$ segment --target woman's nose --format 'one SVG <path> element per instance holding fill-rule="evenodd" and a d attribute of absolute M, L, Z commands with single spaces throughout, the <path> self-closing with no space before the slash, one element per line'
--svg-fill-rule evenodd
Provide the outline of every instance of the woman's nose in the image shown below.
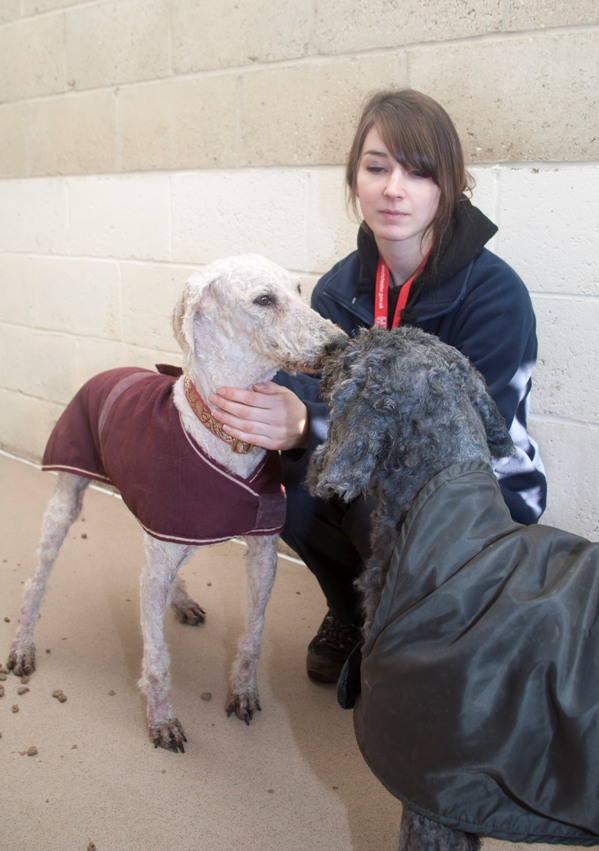
<path fill-rule="evenodd" d="M 390 197 L 401 197 L 404 193 L 404 181 L 401 172 L 397 169 L 393 169 L 389 174 L 384 193 Z"/>

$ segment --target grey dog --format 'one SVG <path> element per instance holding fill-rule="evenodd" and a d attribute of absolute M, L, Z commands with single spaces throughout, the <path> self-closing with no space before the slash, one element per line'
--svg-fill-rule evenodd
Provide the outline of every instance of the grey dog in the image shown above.
<path fill-rule="evenodd" d="M 359 748 L 373 772 L 403 804 L 399 851 L 475 851 L 482 835 L 528 842 L 549 842 L 583 846 L 599 845 L 599 764 L 599 679 L 597 672 L 599 617 L 599 544 L 545 525 L 521 526 L 510 518 L 492 464 L 513 454 L 513 443 L 480 374 L 460 352 L 418 329 L 407 327 L 392 331 L 370 330 L 326 350 L 321 389 L 331 408 L 329 438 L 315 453 L 307 479 L 311 491 L 321 497 L 351 500 L 367 494 L 373 504 L 370 558 L 358 583 L 364 601 L 364 643 L 358 655 L 357 694 L 351 695 L 353 659 L 342 674 L 339 691 L 348 707 L 355 704 L 354 721 Z"/>

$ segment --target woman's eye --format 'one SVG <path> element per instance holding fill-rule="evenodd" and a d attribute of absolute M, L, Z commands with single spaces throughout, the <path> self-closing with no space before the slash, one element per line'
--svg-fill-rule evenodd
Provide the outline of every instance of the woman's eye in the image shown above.
<path fill-rule="evenodd" d="M 261 306 L 268 306 L 273 304 L 274 302 L 271 296 L 267 294 L 263 294 L 254 299 L 254 304 Z"/>
<path fill-rule="evenodd" d="M 377 165 L 370 165 L 366 167 L 366 169 L 369 173 L 378 174 L 382 174 L 385 170 L 384 166 Z"/>

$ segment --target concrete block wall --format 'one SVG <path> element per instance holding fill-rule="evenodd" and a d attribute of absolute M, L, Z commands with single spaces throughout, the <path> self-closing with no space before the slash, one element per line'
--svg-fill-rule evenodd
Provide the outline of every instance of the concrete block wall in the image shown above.
<path fill-rule="evenodd" d="M 596 507 L 599 427 L 597 329 L 599 322 L 599 8 L 594 0 L 576 0 L 562 5 L 544 0 L 335 0 L 205 0 L 6 0 L 0 6 L 0 449 L 39 461 L 49 429 L 75 389 L 91 374 L 110 366 L 178 360 L 168 316 L 184 280 L 193 269 L 220 256 L 258 250 L 303 276 L 307 292 L 323 271 L 354 247 L 356 226 L 344 203 L 343 164 L 364 95 L 378 88 L 412 86 L 435 96 L 455 119 L 476 184 L 474 200 L 501 228 L 491 247 L 513 264 L 531 290 L 538 317 L 540 346 L 531 427 L 541 446 L 552 486 L 546 520 L 597 539 L 599 532 Z"/>

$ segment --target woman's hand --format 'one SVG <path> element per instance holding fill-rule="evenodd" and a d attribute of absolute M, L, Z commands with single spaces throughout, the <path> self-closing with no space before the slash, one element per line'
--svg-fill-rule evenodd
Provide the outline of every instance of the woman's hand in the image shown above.
<path fill-rule="evenodd" d="M 254 385 L 252 391 L 229 387 L 220 388 L 208 397 L 213 415 L 223 426 L 225 431 L 234 438 L 271 450 L 286 450 L 296 448 L 306 448 L 309 420 L 306 406 L 292 391 L 273 382 Z"/>

